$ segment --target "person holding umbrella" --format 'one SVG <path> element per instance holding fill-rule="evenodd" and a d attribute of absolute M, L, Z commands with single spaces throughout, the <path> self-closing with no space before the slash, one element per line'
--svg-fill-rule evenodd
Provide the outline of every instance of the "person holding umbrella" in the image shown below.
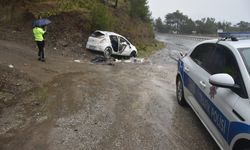
<path fill-rule="evenodd" d="M 36 44 L 37 44 L 39 50 L 38 51 L 38 60 L 44 62 L 45 62 L 45 55 L 44 51 L 45 41 L 44 36 L 46 32 L 46 28 L 49 23 L 52 23 L 47 19 L 38 19 L 40 20 L 36 20 L 33 24 L 33 32 Z"/>

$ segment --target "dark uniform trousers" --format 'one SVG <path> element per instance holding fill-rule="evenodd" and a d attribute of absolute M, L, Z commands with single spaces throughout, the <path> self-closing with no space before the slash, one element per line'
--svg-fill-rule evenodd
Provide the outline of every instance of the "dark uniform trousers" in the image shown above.
<path fill-rule="evenodd" d="M 45 41 L 36 41 L 39 51 L 38 50 L 38 55 L 39 59 L 44 60 L 44 51 Z"/>

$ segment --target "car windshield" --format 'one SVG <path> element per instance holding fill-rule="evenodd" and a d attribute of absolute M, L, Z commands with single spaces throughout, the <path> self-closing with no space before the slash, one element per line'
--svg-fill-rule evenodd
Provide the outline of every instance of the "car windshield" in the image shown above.
<path fill-rule="evenodd" d="M 250 76 L 250 48 L 240 48 L 239 51 L 241 55 L 241 57 L 242 57 L 244 62 Z"/>

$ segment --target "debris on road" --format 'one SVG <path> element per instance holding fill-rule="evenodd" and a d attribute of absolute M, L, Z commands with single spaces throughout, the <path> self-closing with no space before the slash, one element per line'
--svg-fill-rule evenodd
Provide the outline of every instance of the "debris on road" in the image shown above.
<path fill-rule="evenodd" d="M 143 58 L 136 58 L 132 57 L 132 58 L 126 60 L 120 59 L 108 59 L 102 56 L 98 56 L 91 60 L 91 63 L 98 64 L 102 63 L 106 63 L 107 62 L 109 64 L 113 62 L 116 63 L 130 63 L 143 64 L 148 63 L 146 64 L 150 63 L 150 61 Z"/>
<path fill-rule="evenodd" d="M 115 58 L 115 62 L 118 62 L 116 63 L 121 62 L 122 62 L 122 60 L 116 59 Z"/>
<path fill-rule="evenodd" d="M 78 63 L 82 62 L 79 60 L 74 60 L 74 62 Z"/>
<path fill-rule="evenodd" d="M 131 58 L 127 60 L 115 59 L 108 59 L 102 56 L 98 56 L 91 60 L 91 63 L 98 64 L 102 63 L 106 63 L 106 61 L 108 65 L 109 64 L 113 62 L 118 63 L 145 63 L 145 59 L 143 58 Z"/>
<path fill-rule="evenodd" d="M 95 57 L 95 58 L 91 60 L 91 63 L 97 64 L 106 62 L 108 60 L 104 57 L 102 56 L 99 56 Z"/>
<path fill-rule="evenodd" d="M 132 63 L 144 63 L 144 58 L 135 58 L 133 57 L 130 59 Z"/>
<path fill-rule="evenodd" d="M 10 68 L 14 68 L 14 66 L 15 65 L 11 64 L 7 66 Z"/>
<path fill-rule="evenodd" d="M 133 57 L 128 60 L 123 61 L 126 63 L 130 63 L 143 64 L 151 64 L 151 61 L 147 59 L 143 58 L 135 58 Z"/>

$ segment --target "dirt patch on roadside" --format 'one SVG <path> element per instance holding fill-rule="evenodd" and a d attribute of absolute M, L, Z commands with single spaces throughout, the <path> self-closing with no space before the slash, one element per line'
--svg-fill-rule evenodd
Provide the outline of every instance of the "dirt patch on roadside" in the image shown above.
<path fill-rule="evenodd" d="M 35 86 L 34 81 L 27 76 L 27 74 L 21 72 L 14 68 L 10 68 L 6 66 L 4 66 L 0 64 L 0 109 L 1 111 L 4 106 L 10 106 L 17 103 L 20 99 L 21 96 L 22 98 L 22 94 L 29 90 Z"/>
<path fill-rule="evenodd" d="M 54 52 L 61 55 L 70 56 L 82 55 L 85 48 L 85 45 L 87 41 L 88 36 L 89 36 L 87 24 L 88 21 L 87 21 L 86 17 L 78 12 L 68 12 L 66 13 L 61 13 L 60 15 L 54 16 L 53 16 L 49 18 L 52 22 L 48 27 L 47 36 L 48 46 L 52 48 Z"/>

